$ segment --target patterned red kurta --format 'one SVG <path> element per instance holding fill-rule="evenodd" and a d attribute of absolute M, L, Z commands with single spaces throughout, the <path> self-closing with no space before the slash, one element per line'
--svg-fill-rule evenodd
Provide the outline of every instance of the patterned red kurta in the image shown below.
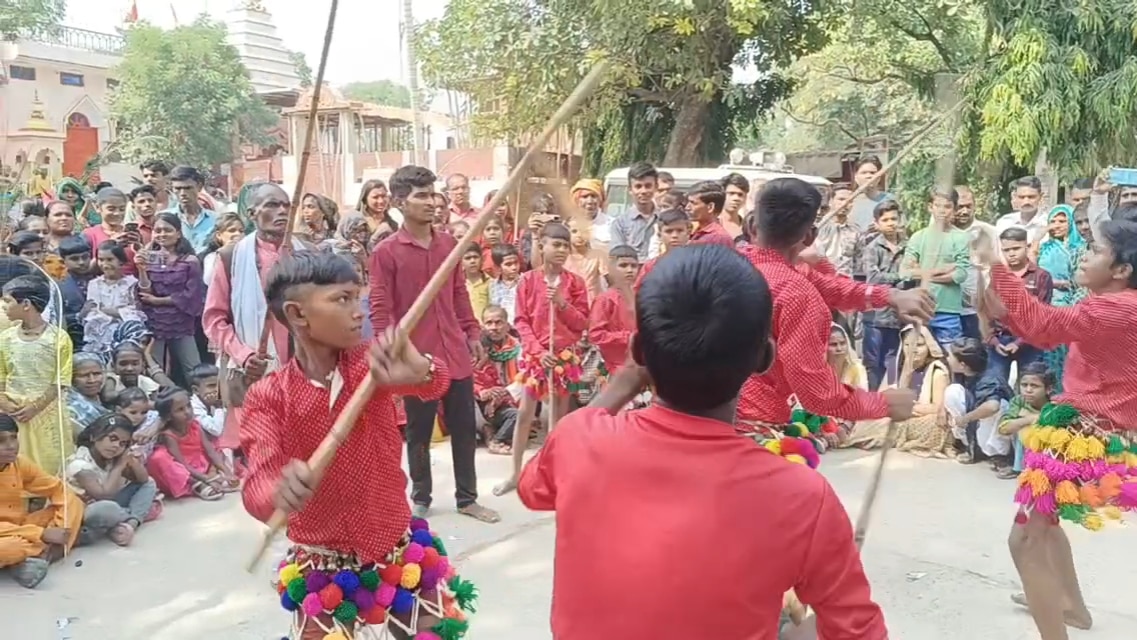
<path fill-rule="evenodd" d="M 1008 311 L 1004 321 L 1016 336 L 1039 348 L 1051 349 L 1062 344 L 1070 345 L 1063 376 L 1063 392 L 1057 399 L 1087 413 L 1109 421 L 1115 429 L 1137 430 L 1137 394 L 1132 391 L 1137 375 L 1137 333 L 1134 329 L 1137 316 L 1137 290 L 1092 296 L 1072 306 L 1055 307 L 1044 304 L 1028 292 L 1022 279 L 1000 263 L 991 269 L 992 284 Z"/>
<path fill-rule="evenodd" d="M 544 270 L 534 270 L 522 274 L 518 285 L 514 326 L 520 336 L 524 356 L 538 356 L 549 350 L 550 320 L 550 304 L 546 296 L 547 284 Z M 574 347 L 588 328 L 588 296 L 584 279 L 566 269 L 559 274 L 558 289 L 567 303 L 565 307 L 556 311 L 553 349 L 558 352 L 563 349 Z"/>
<path fill-rule="evenodd" d="M 293 542 L 357 554 L 364 562 L 382 560 L 406 532 L 410 519 L 405 476 L 401 466 L 403 440 L 396 423 L 393 400 L 394 395 L 416 395 L 427 401 L 440 398 L 449 387 L 450 377 L 445 361 L 436 358 L 434 378 L 428 383 L 406 387 L 380 388 L 369 401 L 353 431 L 340 446 L 310 503 L 301 511 L 288 516 L 287 535 Z M 283 467 L 293 459 L 307 460 L 314 452 L 369 371 L 368 343 L 342 353 L 339 370 L 343 387 L 334 380 L 330 388 L 319 386 L 307 378 L 295 359 L 251 388 L 246 398 L 240 425 L 241 444 L 248 458 L 248 470 L 242 496 L 246 510 L 256 519 L 267 522 L 273 511 L 273 493 Z"/>
<path fill-rule="evenodd" d="M 610 375 L 615 373 L 624 363 L 627 358 L 631 336 L 635 329 L 635 318 L 631 303 L 624 299 L 623 295 L 618 289 L 608 289 L 595 300 L 590 313 L 589 324 L 589 342 L 598 348 Z"/>

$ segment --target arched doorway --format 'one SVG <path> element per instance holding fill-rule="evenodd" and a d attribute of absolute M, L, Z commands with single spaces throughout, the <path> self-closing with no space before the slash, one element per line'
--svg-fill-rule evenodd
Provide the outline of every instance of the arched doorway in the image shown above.
<path fill-rule="evenodd" d="M 98 129 L 91 126 L 89 119 L 83 114 L 79 112 L 74 112 L 68 116 L 63 152 L 63 175 L 79 178 L 83 175 L 87 162 L 97 155 L 99 147 Z"/>

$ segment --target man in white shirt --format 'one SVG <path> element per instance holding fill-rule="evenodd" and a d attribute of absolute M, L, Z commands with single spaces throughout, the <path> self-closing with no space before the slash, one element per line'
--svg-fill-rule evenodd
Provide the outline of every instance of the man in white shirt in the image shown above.
<path fill-rule="evenodd" d="M 993 225 L 976 219 L 975 203 L 974 194 L 968 185 L 957 185 L 955 188 L 959 197 L 958 203 L 954 220 L 954 226 L 963 231 L 968 232 L 973 240 L 980 234 L 985 235 L 992 246 L 998 247 L 998 236 Z"/>
<path fill-rule="evenodd" d="M 1028 233 L 1028 242 L 1032 244 L 1047 233 L 1048 222 L 1046 216 L 1040 214 L 1042 191 L 1041 181 L 1035 176 L 1027 176 L 1017 179 L 1012 185 L 1012 205 L 1016 211 L 1001 216 L 995 224 L 996 236 L 1000 236 L 1003 231 L 1012 227 L 1020 227 L 1026 229 Z"/>
<path fill-rule="evenodd" d="M 591 221 L 591 247 L 606 253 L 610 242 L 609 219 L 603 208 L 603 184 L 600 180 L 592 179 L 581 179 L 572 187 L 571 194 L 574 201 L 585 213 Z"/>

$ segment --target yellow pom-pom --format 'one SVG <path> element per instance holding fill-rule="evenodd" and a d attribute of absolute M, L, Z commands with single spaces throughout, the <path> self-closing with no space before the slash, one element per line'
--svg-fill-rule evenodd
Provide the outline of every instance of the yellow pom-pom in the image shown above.
<path fill-rule="evenodd" d="M 301 576 L 301 571 L 298 565 L 291 563 L 281 568 L 278 574 L 278 579 L 281 584 L 287 585 L 293 580 Z"/>
<path fill-rule="evenodd" d="M 1069 443 L 1073 439 L 1073 435 L 1068 429 L 1051 429 L 1049 434 L 1047 443 L 1048 447 L 1060 453 Z"/>
<path fill-rule="evenodd" d="M 1124 457 L 1124 461 L 1127 466 L 1132 468 L 1137 466 L 1137 454 L 1131 452 L 1127 452 Z"/>
<path fill-rule="evenodd" d="M 1076 485 L 1072 482 L 1068 480 L 1063 480 L 1056 485 L 1055 490 L 1055 498 L 1059 504 L 1077 504 L 1081 502 L 1079 491 Z"/>
<path fill-rule="evenodd" d="M 402 574 L 400 582 L 401 586 L 409 590 L 417 587 L 421 579 L 421 567 L 417 564 L 413 563 L 409 563 L 403 566 Z"/>
<path fill-rule="evenodd" d="M 769 440 L 764 443 L 764 447 L 776 455 L 781 455 L 781 448 L 779 440 Z"/>
<path fill-rule="evenodd" d="M 323 636 L 323 640 L 351 640 L 346 634 L 341 631 L 334 631 Z"/>
<path fill-rule="evenodd" d="M 784 455 L 785 459 L 791 462 L 799 464 L 808 464 L 805 458 L 797 454 Z"/>
<path fill-rule="evenodd" d="M 1111 520 L 1122 520 L 1122 512 L 1120 508 L 1111 505 L 1104 507 L 1100 510 L 1103 515 L 1107 518 Z"/>
<path fill-rule="evenodd" d="M 564 371 L 564 367 L 560 365 L 556 365 L 558 366 L 554 367 L 554 372 L 558 375 L 563 375 Z"/>
<path fill-rule="evenodd" d="M 570 360 L 573 354 L 570 350 L 566 349 L 559 353 L 559 358 L 562 360 Z"/>
<path fill-rule="evenodd" d="M 1042 470 L 1035 469 L 1030 472 L 1030 477 L 1029 482 L 1034 498 L 1049 492 L 1051 489 L 1051 483 L 1049 479 Z"/>
<path fill-rule="evenodd" d="M 1032 451 L 1043 451 L 1046 447 L 1046 428 L 1035 428 L 1030 430 L 1030 433 L 1024 437 L 1023 443 L 1026 448 Z"/>
<path fill-rule="evenodd" d="M 1101 516 L 1096 513 L 1090 513 L 1084 517 L 1082 523 L 1084 527 L 1092 531 L 1098 531 L 1102 529 L 1104 525 L 1104 522 Z"/>
<path fill-rule="evenodd" d="M 1095 460 L 1104 459 L 1106 452 L 1105 444 L 1101 438 L 1089 436 L 1085 438 L 1086 442 L 1088 459 Z"/>
<path fill-rule="evenodd" d="M 1066 458 L 1071 461 L 1084 461 L 1089 459 L 1089 449 L 1088 440 L 1083 436 L 1079 435 L 1072 438 L 1065 451 Z"/>

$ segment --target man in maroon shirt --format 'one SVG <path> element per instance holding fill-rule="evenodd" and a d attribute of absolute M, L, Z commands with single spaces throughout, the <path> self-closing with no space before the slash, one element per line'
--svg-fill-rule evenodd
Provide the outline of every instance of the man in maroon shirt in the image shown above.
<path fill-rule="evenodd" d="M 452 448 L 458 511 L 485 522 L 498 522 L 498 513 L 478 504 L 475 461 L 476 433 L 472 359 L 479 363 L 484 356 L 480 341 L 481 328 L 473 313 L 462 272 L 456 268 L 411 335 L 411 339 L 419 350 L 445 359 L 449 365 L 452 382 L 441 402 Z M 398 231 L 381 242 L 372 254 L 370 265 L 370 300 L 373 329 L 377 335 L 400 320 L 458 242 L 450 234 L 436 232 L 432 227 L 436 175 L 424 167 L 409 165 L 398 169 L 388 182 L 392 202 L 405 216 Z M 439 402 L 406 397 L 404 401 L 407 417 L 406 436 L 414 516 L 426 518 L 432 499 L 432 483 L 429 448 Z"/>
<path fill-rule="evenodd" d="M 465 221 L 469 222 L 478 215 L 478 210 L 473 207 L 470 200 L 470 187 L 468 178 L 462 174 L 453 174 L 446 179 L 446 194 L 450 200 L 450 222 Z"/>
<path fill-rule="evenodd" d="M 726 198 L 726 194 L 721 184 L 716 181 L 705 181 L 696 184 L 687 192 L 686 212 L 697 227 L 690 235 L 690 243 L 702 243 L 719 244 L 730 248 L 734 248 L 734 240 L 719 222 L 719 217 L 723 210 Z"/>

